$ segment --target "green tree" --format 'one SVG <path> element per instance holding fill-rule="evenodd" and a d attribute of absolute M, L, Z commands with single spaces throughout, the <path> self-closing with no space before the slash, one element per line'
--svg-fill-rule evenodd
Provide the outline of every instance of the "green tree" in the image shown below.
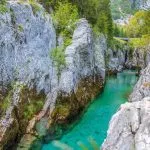
<path fill-rule="evenodd" d="M 142 35 L 150 34 L 150 11 L 146 11 L 142 10 L 143 11 L 138 11 L 130 20 L 128 25 L 126 27 L 126 31 L 128 36 L 131 37 L 142 37 Z"/>
<path fill-rule="evenodd" d="M 49 7 L 53 8 L 54 12 L 60 26 L 64 28 L 65 25 L 67 25 L 67 19 L 74 18 L 72 15 L 72 13 L 73 11 L 73 14 L 77 14 L 76 9 L 77 7 L 79 16 L 82 17 L 86 18 L 92 26 L 95 32 L 96 31 L 98 33 L 102 33 L 106 35 L 107 36 L 109 40 L 111 40 L 113 36 L 113 31 L 112 18 L 110 8 L 110 0 L 67 0 L 39 0 L 49 11 Z M 71 14 L 65 18 L 63 18 L 61 17 L 65 15 L 63 14 L 67 14 L 67 16 L 69 12 Z M 71 8 L 71 9 L 68 9 L 68 7 Z M 62 8 L 60 7 L 62 6 Z M 76 6 L 76 8 L 74 7 Z M 61 3 L 61 6 L 60 5 Z M 71 7 L 72 5 L 72 8 Z"/>
<path fill-rule="evenodd" d="M 76 6 L 66 1 L 62 2 L 58 2 L 58 4 L 55 8 L 55 13 L 54 11 L 53 17 L 55 21 L 56 26 L 59 33 L 61 32 L 66 35 L 68 36 L 68 34 L 73 32 L 75 25 L 76 22 L 79 17 L 78 16 L 78 10 Z"/>

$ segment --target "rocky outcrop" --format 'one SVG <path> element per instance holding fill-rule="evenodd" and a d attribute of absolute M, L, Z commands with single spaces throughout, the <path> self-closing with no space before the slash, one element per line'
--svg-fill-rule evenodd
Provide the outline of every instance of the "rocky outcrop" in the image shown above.
<path fill-rule="evenodd" d="M 150 141 L 149 143 L 150 137 L 150 129 L 149 125 L 150 115 L 150 97 L 146 97 L 141 101 L 130 103 L 123 104 L 120 109 L 113 117 L 110 123 L 110 127 L 109 128 L 107 137 L 102 146 L 102 150 L 149 150 L 150 148 Z"/>
<path fill-rule="evenodd" d="M 92 30 L 89 25 L 87 21 L 88 20 L 82 19 L 77 23 L 77 27 L 74 32 L 73 37 L 72 44 L 66 48 L 65 53 L 66 62 L 66 66 L 64 70 L 62 72 L 60 77 L 59 86 L 58 96 L 56 105 L 56 109 L 54 110 L 53 115 L 54 122 L 61 123 L 68 121 L 73 117 L 71 116 L 76 116 L 99 92 L 101 89 L 103 85 L 105 76 L 105 59 L 104 54 L 107 47 L 105 38 L 102 36 L 96 38 L 96 40 L 93 36 Z M 64 112 L 63 110 L 65 110 L 65 114 L 61 113 Z"/>
<path fill-rule="evenodd" d="M 140 48 L 136 48 L 133 50 L 128 52 L 127 55 L 127 59 L 125 63 L 126 68 L 132 69 L 136 69 L 140 68 L 138 69 L 143 69 L 147 66 L 150 61 L 150 53 L 149 46 L 145 46 L 147 47 Z"/>
<path fill-rule="evenodd" d="M 126 53 L 127 53 L 126 49 L 122 50 L 123 49 L 109 49 L 107 52 L 107 61 L 106 59 L 107 63 L 107 67 L 108 73 L 116 73 L 122 71 L 124 69 L 126 60 Z"/>
<path fill-rule="evenodd" d="M 126 103 L 122 105 L 121 104 L 120 110 L 111 118 L 109 129 L 107 133 L 107 137 L 102 146 L 102 150 L 133 150 L 131 149 L 140 150 L 146 150 L 150 149 L 150 141 L 149 143 L 150 137 L 150 130 L 149 126 L 150 114 L 149 115 L 150 109 L 150 88 L 149 84 L 150 78 L 150 63 L 146 68 L 146 69 L 142 71 L 141 76 L 139 80 L 134 89 L 134 90 L 129 99 L 132 103 Z"/>
<path fill-rule="evenodd" d="M 150 63 L 143 71 L 142 69 L 141 75 L 135 87 L 134 88 L 133 92 L 130 97 L 129 100 L 129 101 L 133 102 L 135 101 L 139 101 L 143 99 L 145 97 L 150 97 Z"/>
<path fill-rule="evenodd" d="M 66 64 L 58 79 L 57 70 L 52 59 L 49 55 L 56 46 L 56 34 L 51 17 L 45 13 L 43 8 L 39 4 L 35 4 L 38 9 L 34 9 L 35 5 L 31 5 L 26 2 L 8 1 L 7 6 L 8 11 L 0 15 L 1 24 L 0 25 L 0 82 L 0 94 L 2 95 L 0 99 L 0 106 L 6 106 L 4 112 L 0 110 L 0 149 L 11 145 L 14 141 L 17 141 L 25 133 L 35 133 L 33 130 L 36 122 L 47 116 L 48 122 L 47 121 L 48 126 L 52 123 L 65 123 L 70 121 L 72 117 L 78 115 L 97 94 L 99 93 L 103 86 L 105 75 L 105 51 L 107 48 L 106 40 L 104 36 L 94 37 L 91 28 L 86 19 L 81 19 L 78 23 L 73 35 L 72 44 L 65 49 L 65 58 Z M 8 87 L 13 84 L 11 91 Z M 14 87 L 16 83 L 20 85 Z M 8 98 L 9 90 L 11 93 Z M 26 88 L 20 89 L 22 86 Z M 5 101 L 7 97 L 8 101 Z"/>

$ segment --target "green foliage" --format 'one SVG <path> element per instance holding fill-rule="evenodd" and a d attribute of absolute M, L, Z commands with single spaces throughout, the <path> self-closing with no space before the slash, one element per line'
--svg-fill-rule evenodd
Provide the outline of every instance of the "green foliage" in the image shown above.
<path fill-rule="evenodd" d="M 86 17 L 86 18 L 92 25 L 94 29 L 94 31 L 101 33 L 105 34 L 108 38 L 108 40 L 111 40 L 112 38 L 112 34 L 113 30 L 112 25 L 112 20 L 110 8 L 110 0 L 85 0 L 78 2 L 80 1 L 76 0 L 75 1 L 79 9 L 79 11 L 81 15 L 81 17 Z"/>
<path fill-rule="evenodd" d="M 1 0 L 0 3 L 0 13 L 3 14 L 7 12 L 8 12 L 8 8 L 6 6 L 6 0 Z"/>
<path fill-rule="evenodd" d="M 124 48 L 127 44 L 127 42 L 122 40 L 118 38 L 113 38 L 112 43 L 111 47 L 112 45 L 112 49 L 123 50 Z"/>
<path fill-rule="evenodd" d="M 126 31 L 128 36 L 131 37 L 142 37 L 142 35 L 143 35 L 149 34 L 150 36 L 150 10 L 148 11 L 147 11 L 141 10 L 143 11 L 138 11 L 130 20 L 128 25 L 126 27 Z"/>
<path fill-rule="evenodd" d="M 72 27 L 72 23 L 74 26 L 74 23 L 78 17 L 78 15 L 87 19 L 92 26 L 96 34 L 102 33 L 106 35 L 108 38 L 108 40 L 111 40 L 113 36 L 112 17 L 111 18 L 110 4 L 110 0 L 39 0 L 46 8 L 50 8 L 50 6 L 54 9 L 54 13 L 56 18 L 58 18 L 55 20 L 58 20 L 59 28 L 63 28 L 69 27 L 69 32 L 74 30 Z M 70 24 L 68 27 L 68 23 Z M 47 9 L 48 11 L 50 10 L 48 9 Z M 60 5 L 61 3 L 61 7 Z M 71 17 L 71 21 L 70 20 Z"/>
<path fill-rule="evenodd" d="M 116 37 L 126 37 L 127 35 L 126 34 L 126 30 L 125 32 L 124 26 L 119 25 L 115 24 L 113 26 L 113 35 Z"/>
<path fill-rule="evenodd" d="M 24 114 L 24 118 L 29 120 L 30 119 L 34 116 L 32 115 L 36 115 L 34 114 L 38 112 L 37 111 L 41 110 L 44 104 L 43 100 L 38 100 L 36 101 L 32 100 L 32 102 L 31 102 L 25 107 Z"/>
<path fill-rule="evenodd" d="M 61 72 L 64 67 L 66 63 L 65 62 L 65 56 L 64 47 L 63 46 L 59 47 L 60 46 L 57 47 L 50 52 L 50 56 L 54 62 L 55 66 L 56 66 L 58 79 L 59 79 Z"/>
<path fill-rule="evenodd" d="M 66 1 L 63 2 L 58 2 L 58 4 L 55 8 L 55 12 L 54 12 L 53 16 L 57 30 L 59 34 L 63 34 L 65 36 L 69 36 L 70 38 L 74 30 L 76 21 L 77 21 L 78 17 L 78 10 L 76 6 Z"/>
<path fill-rule="evenodd" d="M 142 48 L 148 46 L 150 43 L 150 35 L 144 35 L 146 36 L 142 36 L 141 38 L 134 38 L 130 39 L 130 42 L 129 43 L 131 47 L 136 48 Z"/>
<path fill-rule="evenodd" d="M 18 26 L 18 30 L 21 32 L 23 32 L 24 28 L 23 29 L 23 25 L 19 24 Z"/>
<path fill-rule="evenodd" d="M 79 17 L 78 14 L 78 10 L 76 6 L 74 5 L 73 5 L 67 1 L 62 1 L 64 2 L 58 2 L 56 6 L 55 5 L 55 10 L 52 16 L 54 16 L 53 17 L 57 31 L 57 34 L 62 36 L 64 40 L 64 44 L 62 46 L 58 46 L 54 49 L 51 51 L 50 55 L 54 62 L 57 69 L 58 77 L 58 79 L 62 70 L 65 65 L 65 53 L 64 51 L 67 46 L 71 44 L 72 39 L 72 35 L 75 27 L 76 21 L 77 21 Z"/>
<path fill-rule="evenodd" d="M 35 14 L 41 10 L 41 6 L 34 0 L 29 0 L 29 3 L 32 7 L 34 15 Z"/>

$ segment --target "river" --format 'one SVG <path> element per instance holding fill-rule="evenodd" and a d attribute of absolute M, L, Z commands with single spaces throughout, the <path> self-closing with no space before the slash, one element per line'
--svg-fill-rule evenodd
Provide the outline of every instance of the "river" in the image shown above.
<path fill-rule="evenodd" d="M 137 81 L 137 77 L 135 72 L 133 71 L 126 70 L 121 73 L 118 73 L 117 76 L 113 76 L 107 77 L 106 83 L 104 89 L 104 90 L 89 106 L 80 119 L 70 130 L 65 133 L 64 134 L 59 141 L 52 141 L 47 144 L 43 144 L 42 146 L 42 150 L 62 150 L 60 149 L 68 150 L 72 148 L 74 150 L 83 150 L 81 149 L 91 150 L 96 149 L 97 146 L 100 147 L 106 137 L 110 119 L 120 106 L 122 104 L 126 102 L 130 93 L 132 92 L 134 86 Z"/>

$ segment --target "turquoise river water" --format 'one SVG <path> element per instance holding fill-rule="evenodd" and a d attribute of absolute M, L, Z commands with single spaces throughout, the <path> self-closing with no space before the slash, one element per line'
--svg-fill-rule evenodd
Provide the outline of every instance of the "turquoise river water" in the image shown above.
<path fill-rule="evenodd" d="M 126 102 L 130 93 L 132 92 L 133 87 L 137 81 L 137 77 L 134 71 L 125 71 L 121 73 L 116 74 L 118 75 L 116 76 L 111 76 L 107 78 L 104 90 L 90 105 L 84 113 L 81 118 L 74 126 L 74 127 L 64 134 L 58 142 L 52 141 L 50 143 L 42 145 L 42 150 L 59 150 L 63 149 L 65 150 L 70 149 L 65 146 L 65 144 L 72 148 L 74 150 L 78 150 L 85 149 L 85 145 L 86 146 L 88 150 L 93 150 L 92 146 L 90 145 L 96 145 L 94 144 L 89 144 L 92 143 L 96 143 L 100 148 L 100 146 L 106 137 L 109 122 L 113 114 L 116 112 L 120 105 Z"/>

